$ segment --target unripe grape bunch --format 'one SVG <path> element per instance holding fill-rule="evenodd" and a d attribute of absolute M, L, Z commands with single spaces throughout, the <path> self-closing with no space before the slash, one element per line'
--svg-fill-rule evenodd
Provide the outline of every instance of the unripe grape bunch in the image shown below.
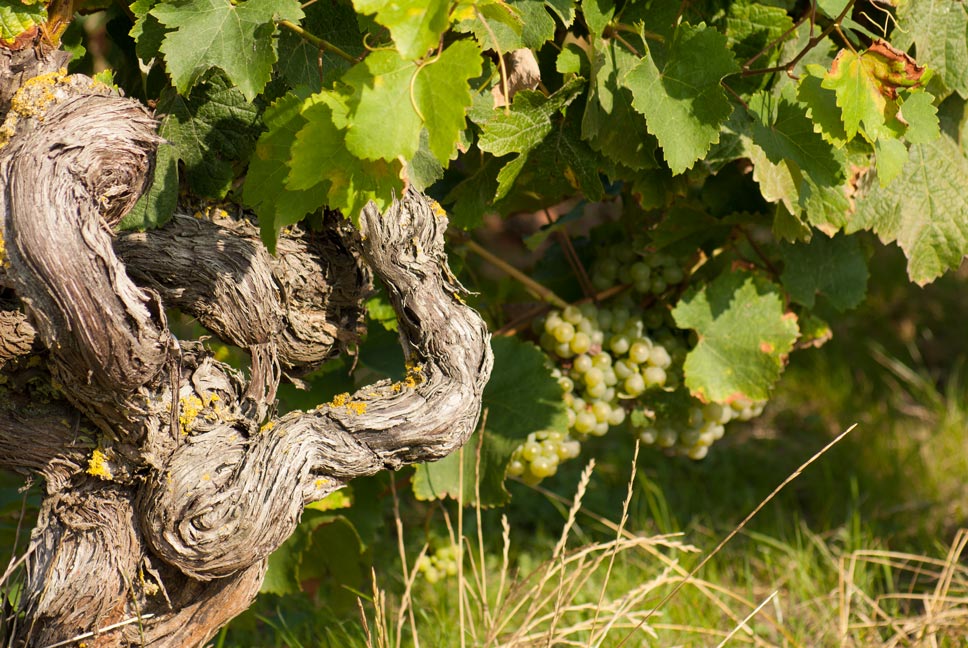
<path fill-rule="evenodd" d="M 581 442 L 592 436 L 604 436 L 613 428 L 625 426 L 645 444 L 654 445 L 696 460 L 705 458 L 712 443 L 723 437 L 726 424 L 732 420 L 749 420 L 762 412 L 764 402 L 737 401 L 727 405 L 702 402 L 688 395 L 683 383 L 683 364 L 690 345 L 688 332 L 676 328 L 668 300 L 677 296 L 679 286 L 686 280 L 688 259 L 681 260 L 665 254 L 638 255 L 630 244 L 606 246 L 591 268 L 592 285 L 601 292 L 620 284 L 630 287 L 604 304 L 587 303 L 549 312 L 546 317 L 535 321 L 534 330 L 540 345 L 556 365 L 554 370 L 567 405 L 568 433 L 546 431 L 532 434 L 514 451 L 508 467 L 508 474 L 533 484 L 556 473 L 559 463 L 578 456 Z M 672 401 L 679 405 L 674 408 L 665 406 Z"/>
<path fill-rule="evenodd" d="M 456 575 L 458 570 L 456 553 L 453 546 L 447 545 L 419 557 L 415 567 L 418 573 L 430 584 L 434 584 L 442 580 Z"/>

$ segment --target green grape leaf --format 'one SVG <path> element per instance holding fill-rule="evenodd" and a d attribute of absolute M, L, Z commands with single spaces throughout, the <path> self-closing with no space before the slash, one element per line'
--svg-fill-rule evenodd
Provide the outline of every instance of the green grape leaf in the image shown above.
<path fill-rule="evenodd" d="M 719 141 L 721 128 L 733 109 L 720 82 L 726 76 L 740 70 L 727 46 L 726 38 L 717 31 L 702 24 L 696 27 L 682 23 L 676 28 L 667 59 L 660 69 L 650 52 L 627 75 L 627 83 L 634 97 L 633 106 L 646 117 L 648 129 L 657 139 L 670 169 L 677 174 L 682 173 L 708 152 L 711 146 Z"/>
<path fill-rule="evenodd" d="M 478 144 L 481 150 L 498 156 L 529 151 L 538 145 L 552 129 L 551 117 L 569 105 L 575 98 L 584 85 L 584 79 L 577 78 L 570 81 L 549 97 L 545 96 L 537 91 L 523 90 L 516 93 L 509 111 L 502 109 L 495 109 L 490 112 L 487 120 L 480 123 L 482 130 Z"/>
<path fill-rule="evenodd" d="M 545 7 L 545 3 L 541 0 L 517 0 L 513 5 L 520 13 L 523 23 L 521 36 L 524 47 L 537 51 L 547 42 L 554 38 L 555 30 L 555 21 L 551 15 Z"/>
<path fill-rule="evenodd" d="M 140 61 L 147 62 L 159 56 L 161 46 L 168 31 L 150 11 L 156 4 L 158 0 L 136 0 L 130 5 L 131 13 L 135 16 L 135 21 L 128 34 L 136 41 L 135 51 Z"/>
<path fill-rule="evenodd" d="M 594 49 L 589 48 L 589 55 L 592 59 L 589 95 L 582 121 L 582 136 L 596 151 L 634 170 L 657 167 L 654 152 L 657 145 L 655 138 L 649 134 L 644 116 L 632 108 L 633 95 L 626 85 L 626 78 L 630 70 L 638 63 L 638 59 L 614 40 L 598 40 Z"/>
<path fill-rule="evenodd" d="M 567 418 L 561 388 L 551 373 L 545 354 L 534 345 L 512 337 L 492 338 L 494 365 L 491 378 L 484 391 L 482 405 L 482 421 L 485 426 L 481 452 L 480 491 L 482 507 L 504 504 L 509 496 L 503 485 L 508 462 L 514 450 L 530 433 L 545 430 L 567 432 Z M 460 498 L 466 504 L 474 503 L 475 465 L 479 431 L 464 445 L 463 494 L 459 487 L 460 458 L 457 453 L 436 463 L 418 466 L 414 482 L 414 492 L 418 499 Z"/>
<path fill-rule="evenodd" d="M 873 230 L 884 243 L 897 242 L 908 259 L 907 271 L 911 280 L 921 285 L 931 282 L 946 271 L 959 266 L 968 251 L 968 221 L 963 217 L 968 211 L 968 194 L 963 190 L 968 184 L 968 162 L 957 143 L 945 134 L 930 143 L 911 145 L 906 163 L 899 177 L 885 187 L 875 187 L 866 198 L 858 201 L 856 210 L 847 227 L 848 233 L 862 229 Z"/>
<path fill-rule="evenodd" d="M 896 139 L 881 138 L 874 143 L 875 162 L 877 171 L 877 177 L 881 187 L 886 186 L 901 173 L 908 156 L 908 150 L 902 142 Z"/>
<path fill-rule="evenodd" d="M 908 0 L 897 5 L 897 26 L 892 33 L 895 46 L 906 51 L 914 44 L 920 62 L 934 70 L 948 90 L 956 92 L 963 98 L 968 98 L 968 40 L 965 35 L 968 30 L 968 7 L 962 2 L 952 2 L 948 0 Z"/>
<path fill-rule="evenodd" d="M 513 4 L 498 1 L 482 2 L 473 2 L 469 0 L 459 3 L 453 14 L 460 19 L 453 29 L 459 33 L 472 33 L 482 49 L 498 51 L 504 54 L 525 46 L 523 38 L 524 22 Z"/>
<path fill-rule="evenodd" d="M 185 174 L 192 191 L 200 195 L 220 199 L 227 194 L 235 174 L 231 161 L 248 159 L 255 143 L 259 128 L 258 108 L 247 100 L 237 88 L 231 86 L 222 75 L 216 74 L 199 83 L 188 97 L 180 96 L 170 89 L 166 90 L 158 101 L 157 112 L 163 114 L 158 134 L 173 144 L 177 157 L 185 164 Z"/>
<path fill-rule="evenodd" d="M 249 101 L 253 101 L 269 81 L 272 68 L 277 59 L 274 19 L 302 20 L 303 13 L 297 0 L 245 0 L 237 3 L 230 0 L 175 0 L 156 5 L 150 12 L 165 26 L 173 31 L 167 33 L 160 48 L 175 86 L 181 94 L 186 94 L 207 70 L 215 66 L 223 70 Z"/>
<path fill-rule="evenodd" d="M 416 153 L 405 167 L 406 178 L 418 191 L 422 191 L 444 176 L 444 168 L 429 149 L 429 136 L 426 129 L 422 129 L 420 136 L 420 144 Z"/>
<path fill-rule="evenodd" d="M 507 205 L 498 205 L 501 213 L 524 210 L 537 210 L 580 192 L 590 201 L 602 200 L 605 192 L 598 173 L 604 161 L 582 138 L 578 122 L 570 114 L 561 125 L 556 127 L 532 150 L 509 161 L 498 175 L 499 186 L 495 200 L 505 196 L 504 175 L 509 168 L 513 168 L 512 179 L 515 186 L 521 190 L 517 194 L 527 202 L 517 200 Z"/>
<path fill-rule="evenodd" d="M 792 161 L 818 184 L 827 186 L 838 184 L 844 177 L 845 156 L 815 132 L 813 123 L 807 116 L 803 107 L 783 97 L 777 98 L 764 91 L 751 96 L 749 103 L 750 111 L 757 117 L 751 124 L 751 136 L 754 143 L 762 149 L 771 162 L 778 164 L 786 160 Z M 775 116 L 770 116 L 772 105 L 775 101 L 776 107 Z"/>
<path fill-rule="evenodd" d="M 152 178 L 148 187 L 128 214 L 124 216 L 118 227 L 122 230 L 136 229 L 141 230 L 158 228 L 169 220 L 175 211 L 178 195 L 178 178 L 177 159 L 172 146 L 167 143 L 161 143 L 156 150 Z"/>
<path fill-rule="evenodd" d="M 448 205 L 451 225 L 467 230 L 475 228 L 482 224 L 485 214 L 493 212 L 493 200 L 498 188 L 497 177 L 502 165 L 500 161 L 489 156 L 484 160 L 483 165 L 459 183 L 448 193 L 443 202 Z"/>
<path fill-rule="evenodd" d="M 549 7 L 560 19 L 565 27 L 571 27 L 575 19 L 576 13 L 576 0 L 546 0 L 545 5 Z"/>
<path fill-rule="evenodd" d="M 684 366 L 685 382 L 691 393 L 702 400 L 724 403 L 743 398 L 754 400 L 765 400 L 780 374 L 787 354 L 791 351 L 798 335 L 796 315 L 785 313 L 781 293 L 775 284 L 746 272 L 727 272 L 705 285 L 687 291 L 672 313 L 678 327 L 696 330 L 699 340 L 697 346 L 687 355 Z"/>
<path fill-rule="evenodd" d="M 348 109 L 345 98 L 331 91 L 325 91 L 312 96 L 302 114 L 307 123 L 298 131 L 291 150 L 290 169 L 286 182 L 287 189 L 302 191 L 325 191 L 328 206 L 341 211 L 346 216 L 356 221 L 362 208 L 372 199 L 381 211 L 387 209 L 392 202 L 394 194 L 403 195 L 402 166 L 398 160 L 388 162 L 381 160 L 371 161 L 361 160 L 347 149 L 345 125 L 348 119 Z"/>
<path fill-rule="evenodd" d="M 601 36 L 607 26 L 611 21 L 615 12 L 615 3 L 608 0 L 583 0 L 582 5 L 582 14 L 589 31 L 592 36 L 597 37 Z"/>
<path fill-rule="evenodd" d="M 326 80 L 331 80 L 349 68 L 352 63 L 325 48 L 321 53 L 319 48 L 292 31 L 285 29 L 280 31 L 278 45 L 279 61 L 275 69 L 285 77 L 291 87 L 305 86 L 314 91 L 322 89 Z M 314 2 L 305 7 L 305 18 L 300 25 L 307 31 L 338 47 L 353 56 L 360 56 L 365 53 L 363 38 L 357 19 L 357 14 L 348 0 Z"/>
<path fill-rule="evenodd" d="M 375 14 L 375 21 L 389 30 L 397 50 L 404 59 L 411 60 L 421 57 L 430 49 L 438 45 L 442 34 L 449 27 L 448 12 L 451 3 L 447 0 L 352 0 L 358 13 Z"/>
<path fill-rule="evenodd" d="M 0 0 L 0 41 L 11 45 L 22 34 L 46 22 L 48 17 L 46 7 L 42 4 L 25 3 L 20 0 Z"/>
<path fill-rule="evenodd" d="M 869 274 L 866 260 L 857 237 L 839 235 L 833 238 L 814 236 L 809 243 L 781 244 L 781 251 L 784 264 L 781 282 L 792 300 L 809 308 L 813 307 L 819 294 L 840 312 L 852 309 L 862 302 L 866 295 Z"/>
<path fill-rule="evenodd" d="M 904 100 L 898 114 L 898 119 L 907 124 L 904 136 L 907 141 L 913 144 L 922 144 L 936 140 L 940 135 L 940 127 L 937 108 L 934 104 L 934 98 L 930 93 L 923 91 L 917 91 L 909 94 Z"/>
<path fill-rule="evenodd" d="M 466 40 L 454 43 L 438 56 L 421 66 L 403 59 L 394 51 L 377 51 L 346 73 L 343 80 L 355 91 L 350 101 L 351 116 L 345 144 L 358 157 L 370 160 L 412 159 L 418 149 L 421 129 L 426 125 L 429 136 L 429 148 L 442 164 L 446 164 L 454 151 L 460 133 L 466 126 L 465 115 L 472 102 L 468 80 L 481 74 L 481 52 L 474 43 Z M 387 119 L 387 110 L 393 110 L 393 119 Z"/>
<path fill-rule="evenodd" d="M 827 70 L 818 65 L 808 65 L 804 74 L 799 84 L 797 97 L 798 101 L 807 107 L 807 115 L 813 122 L 813 129 L 822 135 L 824 139 L 836 147 L 841 148 L 846 145 L 848 139 L 841 116 L 841 111 L 837 104 L 837 97 L 835 91 L 823 87 L 822 82 Z"/>
<path fill-rule="evenodd" d="M 725 33 L 729 47 L 741 62 L 757 57 L 750 66 L 751 71 L 778 65 L 783 42 L 779 40 L 786 35 L 787 39 L 793 37 L 793 21 L 783 7 L 769 6 L 748 0 L 740 0 L 730 5 L 725 22 Z M 767 74 L 759 77 L 747 77 L 729 85 L 738 92 L 765 86 L 770 78 Z M 764 52 L 765 47 L 772 45 L 770 49 Z"/>
<path fill-rule="evenodd" d="M 290 171 L 289 167 L 290 153 L 297 134 L 307 122 L 301 115 L 305 97 L 295 93 L 290 93 L 274 101 L 264 113 L 263 118 L 267 130 L 260 136 L 249 164 L 242 195 L 243 201 L 256 212 L 259 220 L 262 238 L 270 252 L 274 252 L 278 231 L 284 227 L 296 223 L 326 202 L 325 187 L 318 185 L 303 190 L 287 189 L 286 180 Z"/>

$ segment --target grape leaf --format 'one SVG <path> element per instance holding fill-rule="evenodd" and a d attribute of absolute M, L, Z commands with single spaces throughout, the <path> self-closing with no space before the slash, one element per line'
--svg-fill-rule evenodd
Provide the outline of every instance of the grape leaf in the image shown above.
<path fill-rule="evenodd" d="M 325 78 L 331 80 L 349 68 L 351 63 L 327 49 L 322 50 L 290 30 L 281 30 L 278 47 L 279 57 L 277 68 L 293 88 L 302 85 L 314 91 L 322 89 Z M 356 13 L 348 0 L 315 2 L 305 7 L 305 17 L 301 25 L 304 29 L 334 45 L 353 56 L 361 56 L 365 51 Z"/>
<path fill-rule="evenodd" d="M 726 272 L 708 284 L 688 291 L 672 312 L 678 327 L 696 330 L 699 340 L 697 346 L 688 354 L 684 365 L 685 383 L 692 394 L 704 401 L 725 403 L 741 398 L 760 400 L 767 398 L 798 335 L 796 317 L 791 313 L 784 313 L 783 300 L 777 286 L 766 280 L 745 272 Z"/>
<path fill-rule="evenodd" d="M 175 0 L 156 5 L 151 12 L 164 26 L 172 30 L 166 34 L 161 49 L 174 83 L 180 93 L 185 94 L 209 68 L 217 67 L 223 70 L 250 102 L 263 90 L 270 77 L 272 68 L 277 59 L 274 19 L 301 20 L 303 13 L 297 0 L 245 0 L 239 3 L 228 0 Z"/>
<path fill-rule="evenodd" d="M 499 186 L 495 200 L 506 194 L 502 185 L 506 171 L 511 167 L 513 171 L 509 175 L 518 191 L 508 197 L 514 201 L 498 204 L 498 210 L 502 213 L 525 210 L 538 210 L 579 192 L 589 200 L 596 201 L 603 199 L 605 193 L 598 172 L 604 161 L 581 137 L 580 126 L 570 111 L 563 122 L 552 130 L 534 149 L 508 162 L 498 175 Z"/>
<path fill-rule="evenodd" d="M 298 131 L 291 151 L 290 170 L 286 182 L 287 189 L 313 192 L 325 190 L 327 204 L 355 221 L 363 207 L 372 199 L 382 211 L 392 203 L 394 194 L 401 195 L 403 191 L 402 166 L 398 159 L 391 162 L 361 160 L 347 149 L 345 126 L 349 117 L 346 99 L 332 91 L 325 91 L 312 96 L 302 114 L 307 123 Z"/>
<path fill-rule="evenodd" d="M 119 229 L 124 230 L 135 229 L 142 230 L 160 227 L 170 219 L 176 207 L 178 195 L 178 179 L 177 160 L 172 146 L 167 143 L 161 143 L 156 150 L 152 178 L 147 190 L 143 193 L 135 205 L 119 224 Z"/>
<path fill-rule="evenodd" d="M 473 33 L 482 50 L 495 50 L 503 54 L 525 46 L 523 38 L 524 24 L 519 13 L 512 4 L 499 1 L 469 2 L 471 1 L 460 2 L 453 14 L 461 20 L 452 28 L 459 33 Z"/>
<path fill-rule="evenodd" d="M 258 134 L 259 118 L 257 107 L 248 101 L 237 88 L 231 86 L 221 74 L 215 74 L 197 84 L 188 97 L 181 96 L 169 89 L 162 94 L 157 107 L 158 112 L 164 114 L 159 127 L 159 134 L 173 144 L 177 156 L 185 165 L 186 177 L 191 188 L 197 194 L 218 199 L 224 197 L 228 191 L 235 174 L 231 161 L 249 158 Z"/>
<path fill-rule="evenodd" d="M 352 0 L 358 13 L 375 14 L 375 21 L 389 30 L 398 52 L 404 59 L 413 60 L 426 54 L 428 50 L 438 45 L 441 36 L 448 26 L 448 10 L 451 3 L 447 0 Z"/>
<path fill-rule="evenodd" d="M 606 0 L 583 0 L 582 5 L 582 14 L 589 31 L 592 36 L 597 37 L 601 35 L 613 17 L 615 10 L 614 3 Z"/>
<path fill-rule="evenodd" d="M 129 34 L 136 42 L 136 54 L 141 61 L 147 62 L 159 56 L 161 46 L 168 31 L 150 11 L 157 4 L 156 0 L 135 0 L 130 6 L 131 12 L 135 17 L 135 21 L 130 30 Z"/>
<path fill-rule="evenodd" d="M 510 337 L 498 337 L 491 340 L 494 356 L 494 367 L 491 378 L 484 391 L 482 405 L 485 428 L 481 456 L 481 505 L 486 506 L 500 505 L 507 501 L 508 494 L 503 485 L 507 464 L 514 449 L 532 432 L 547 430 L 567 432 L 567 420 L 561 388 L 551 373 L 545 354 L 532 344 Z M 419 466 L 414 481 L 414 492 L 418 499 L 457 498 L 459 493 L 459 457 L 457 453 L 438 462 Z M 478 438 L 476 433 L 464 447 L 464 487 L 462 501 L 467 505 L 474 501 L 475 456 Z"/>
<path fill-rule="evenodd" d="M 823 87 L 822 82 L 827 70 L 818 65 L 808 65 L 798 87 L 797 99 L 807 107 L 807 115 L 813 122 L 813 129 L 822 135 L 824 139 L 836 147 L 841 148 L 847 143 L 848 139 L 841 116 L 841 111 L 837 104 L 836 93 L 832 90 Z"/>
<path fill-rule="evenodd" d="M 420 133 L 425 124 L 429 135 L 429 148 L 442 164 L 446 164 L 453 152 L 460 133 L 466 125 L 465 114 L 472 101 L 468 81 L 481 73 L 480 51 L 472 41 L 464 40 L 453 44 L 423 66 L 402 59 L 396 51 L 377 51 L 346 73 L 343 80 L 355 91 L 350 101 L 350 124 L 347 131 L 346 142 L 347 148 L 360 158 L 392 160 L 401 157 L 408 160 L 413 157 L 419 147 Z M 393 110 L 393 119 L 387 119 L 387 110 Z"/>
<path fill-rule="evenodd" d="M 278 99 L 265 111 L 263 118 L 267 130 L 260 136 L 249 164 L 242 195 L 243 201 L 255 211 L 259 220 L 262 238 L 270 252 L 274 252 L 278 232 L 282 228 L 297 222 L 326 202 L 326 187 L 318 185 L 303 190 L 287 189 L 286 180 L 289 173 L 290 152 L 296 140 L 296 135 L 306 123 L 301 113 L 305 97 L 295 93 L 290 93 Z"/>
<path fill-rule="evenodd" d="M 815 132 L 813 123 L 806 115 L 803 107 L 784 97 L 777 98 L 765 92 L 759 92 L 751 97 L 749 104 L 750 111 L 756 116 L 751 125 L 751 136 L 754 143 L 762 149 L 773 164 L 788 160 L 796 163 L 800 170 L 809 175 L 817 184 L 827 186 L 839 183 L 844 177 L 843 169 L 845 162 L 843 153 L 834 148 Z M 775 116 L 771 116 L 770 104 L 776 102 Z"/>
<path fill-rule="evenodd" d="M 963 190 L 968 184 L 968 161 L 955 141 L 945 134 L 935 141 L 911 146 L 907 161 L 899 177 L 887 187 L 875 187 L 868 196 L 858 202 L 856 211 L 847 227 L 848 233 L 862 229 L 873 230 L 884 243 L 897 242 L 908 258 L 907 272 L 911 280 L 921 285 L 929 283 L 949 269 L 958 267 L 968 251 L 968 221 L 963 217 L 968 211 L 968 194 Z"/>
<path fill-rule="evenodd" d="M 785 266 L 780 280 L 792 300 L 813 309 L 818 294 L 825 298 L 833 307 L 842 312 L 856 307 L 866 296 L 869 273 L 866 261 L 857 237 L 839 235 L 833 238 L 814 236 L 809 243 L 781 244 L 781 251 Z"/>
<path fill-rule="evenodd" d="M 577 78 L 568 82 L 548 98 L 536 91 L 522 90 L 515 94 L 510 110 L 491 110 L 487 115 L 487 119 L 480 124 L 482 128 L 477 147 L 498 157 L 518 152 L 517 157 L 507 162 L 497 177 L 498 185 L 493 199 L 498 200 L 507 195 L 527 161 L 529 153 L 539 145 L 552 130 L 551 117 L 572 102 L 584 83 L 584 79 Z M 567 155 L 574 161 L 580 160 L 580 156 Z M 568 155 L 571 147 L 561 149 Z M 579 164 L 579 172 L 584 168 Z"/>
<path fill-rule="evenodd" d="M 937 108 L 934 104 L 934 98 L 930 93 L 923 91 L 917 91 L 909 94 L 905 99 L 898 113 L 899 119 L 907 124 L 904 136 L 908 142 L 916 144 L 931 142 L 937 139 L 940 135 L 940 127 Z"/>
<path fill-rule="evenodd" d="M 626 76 L 639 60 L 613 40 L 598 40 L 595 47 L 588 50 L 591 60 L 591 79 L 588 99 L 582 122 L 582 137 L 597 151 L 632 169 L 654 168 L 656 164 L 654 153 L 657 143 L 654 137 L 649 134 L 644 117 L 632 107 L 633 95 L 626 85 Z"/>
<path fill-rule="evenodd" d="M 16 41 L 17 37 L 31 29 L 37 27 L 47 21 L 47 8 L 42 4 L 25 3 L 20 0 L 0 0 L 0 41 L 10 44 Z"/>
<path fill-rule="evenodd" d="M 551 15 L 545 7 L 545 3 L 541 0 L 517 0 L 513 5 L 520 13 L 523 23 L 521 36 L 524 47 L 537 51 L 548 41 L 554 39 L 555 27 L 555 21 Z"/>
<path fill-rule="evenodd" d="M 674 173 L 681 173 L 690 167 L 709 150 L 711 145 L 719 141 L 721 127 L 731 113 L 732 108 L 720 83 L 725 76 L 738 72 L 739 68 L 727 46 L 725 37 L 717 31 L 702 24 L 696 27 L 683 23 L 676 28 L 666 62 L 659 68 L 649 52 L 627 76 L 627 83 L 634 97 L 633 106 L 646 117 L 648 129 L 658 140 L 667 163 Z"/>
<path fill-rule="evenodd" d="M 725 22 L 725 32 L 729 46 L 740 61 L 746 61 L 758 55 L 748 69 L 755 70 L 773 66 L 778 63 L 782 47 L 781 39 L 785 34 L 789 39 L 792 35 L 793 21 L 782 7 L 769 6 L 747 0 L 740 0 L 730 5 Z M 757 77 L 748 77 L 730 85 L 738 92 L 747 91 L 765 86 L 769 80 L 768 74 Z M 777 43 L 764 53 L 764 48 L 773 43 Z"/>
<path fill-rule="evenodd" d="M 962 2 L 953 2 L 949 0 L 908 0 L 898 5 L 897 14 L 898 27 L 892 33 L 894 45 L 906 51 L 913 44 L 916 48 L 917 58 L 936 72 L 948 90 L 957 92 L 962 98 L 968 98 L 968 40 L 965 35 L 968 30 L 968 7 Z"/>
<path fill-rule="evenodd" d="M 835 90 L 837 104 L 840 108 L 847 139 L 851 141 L 859 131 L 868 141 L 873 142 L 882 137 L 891 138 L 900 134 L 905 124 L 897 119 L 898 105 L 898 89 L 917 86 L 926 78 L 925 70 L 906 55 L 896 50 L 882 41 L 877 41 L 866 50 L 858 53 L 844 49 L 839 53 L 822 81 L 822 88 Z"/>
<path fill-rule="evenodd" d="M 545 4 L 559 17 L 566 28 L 571 26 L 574 21 L 576 13 L 576 4 L 575 0 L 546 0 Z"/>

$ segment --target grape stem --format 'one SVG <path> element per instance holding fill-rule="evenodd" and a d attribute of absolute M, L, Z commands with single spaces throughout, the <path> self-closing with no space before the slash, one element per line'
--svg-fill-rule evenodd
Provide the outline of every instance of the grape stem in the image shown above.
<path fill-rule="evenodd" d="M 323 51 L 328 51 L 338 56 L 351 63 L 357 63 L 360 59 L 351 55 L 332 43 L 309 32 L 300 26 L 288 20 L 281 20 L 276 23 L 281 27 L 285 28 L 296 34 L 304 40 Z"/>
<path fill-rule="evenodd" d="M 560 229 L 555 233 L 568 261 L 580 284 L 584 295 L 589 298 L 593 297 L 595 293 L 594 287 L 585 268 L 580 259 L 572 243 L 567 229 Z M 555 220 L 547 208 L 543 210 L 549 224 L 553 224 Z"/>
<path fill-rule="evenodd" d="M 530 292 L 540 299 L 560 308 L 566 308 L 569 304 L 549 289 L 531 278 L 521 271 L 489 251 L 473 240 L 469 239 L 463 242 L 467 248 L 505 273 L 520 283 Z"/>

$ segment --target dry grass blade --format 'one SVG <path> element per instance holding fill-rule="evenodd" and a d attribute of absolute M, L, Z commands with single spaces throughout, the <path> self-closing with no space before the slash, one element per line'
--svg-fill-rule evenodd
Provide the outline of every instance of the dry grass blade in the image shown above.
<path fill-rule="evenodd" d="M 800 475 L 804 470 L 838 443 L 857 427 L 856 423 L 843 432 L 812 456 L 785 479 L 738 524 L 689 574 L 686 579 L 674 588 L 653 610 L 658 610 L 676 595 L 683 586 L 690 580 L 734 537 L 780 492 Z M 620 648 L 632 635 L 631 631 L 619 644 Z M 647 621 L 652 612 L 642 621 Z"/>

